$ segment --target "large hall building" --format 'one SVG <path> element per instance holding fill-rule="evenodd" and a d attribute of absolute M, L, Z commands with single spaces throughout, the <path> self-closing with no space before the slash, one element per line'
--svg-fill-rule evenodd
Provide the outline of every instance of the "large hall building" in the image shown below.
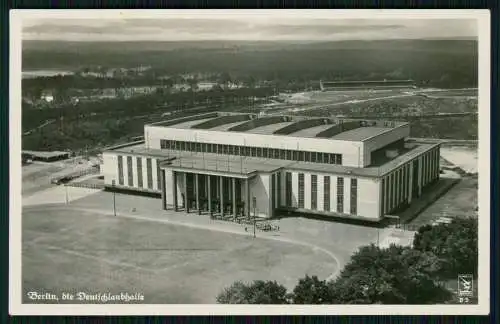
<path fill-rule="evenodd" d="M 295 212 L 366 220 L 376 222 L 409 205 L 429 185 L 439 178 L 439 144 L 425 144 L 406 141 L 409 134 L 409 124 L 404 122 L 355 120 L 290 116 L 260 116 L 253 114 L 215 112 L 180 118 L 145 125 L 144 141 L 115 146 L 104 151 L 102 171 L 108 189 L 154 195 L 161 199 L 161 208 L 184 212 L 195 212 L 235 218 L 253 216 L 271 218 L 280 213 Z"/>

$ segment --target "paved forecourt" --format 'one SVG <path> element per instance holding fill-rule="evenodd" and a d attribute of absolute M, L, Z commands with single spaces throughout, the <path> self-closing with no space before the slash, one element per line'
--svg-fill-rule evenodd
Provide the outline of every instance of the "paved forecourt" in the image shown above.
<path fill-rule="evenodd" d="M 145 297 L 144 303 L 214 303 L 216 294 L 236 280 L 276 280 L 291 289 L 304 274 L 317 275 L 323 279 L 335 277 L 340 269 L 359 246 L 377 242 L 377 229 L 301 218 L 284 219 L 279 221 L 280 233 L 269 233 L 257 232 L 257 239 L 253 239 L 250 227 L 247 233 L 242 225 L 219 221 L 213 221 L 206 215 L 176 213 L 159 209 L 160 199 L 115 194 L 117 217 L 113 216 L 113 194 L 106 192 L 99 192 L 72 202 L 68 205 L 60 204 L 40 206 L 26 206 L 23 211 L 23 289 L 25 293 L 33 289 L 54 292 L 73 291 L 142 293 Z M 386 234 L 381 230 L 378 238 Z"/>

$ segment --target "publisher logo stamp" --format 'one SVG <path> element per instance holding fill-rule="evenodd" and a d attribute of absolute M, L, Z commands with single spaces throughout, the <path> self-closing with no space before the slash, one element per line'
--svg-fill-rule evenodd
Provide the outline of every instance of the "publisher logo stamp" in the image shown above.
<path fill-rule="evenodd" d="M 458 275 L 458 289 L 457 289 L 459 300 L 462 303 L 468 303 L 469 301 L 469 297 L 473 297 L 473 276 L 470 274 L 462 274 Z"/>

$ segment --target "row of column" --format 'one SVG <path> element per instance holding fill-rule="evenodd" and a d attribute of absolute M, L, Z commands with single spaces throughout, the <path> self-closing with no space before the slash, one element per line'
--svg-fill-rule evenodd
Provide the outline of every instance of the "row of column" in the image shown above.
<path fill-rule="evenodd" d="M 220 213 L 222 217 L 225 215 L 225 192 L 229 192 L 231 196 L 232 206 L 232 215 L 236 219 L 238 208 L 236 193 L 236 189 L 239 184 L 236 178 L 219 176 L 208 175 L 191 173 L 194 179 L 194 189 L 192 192 L 196 201 L 195 208 L 200 215 L 202 211 L 201 201 L 202 197 L 206 198 L 207 204 L 207 210 L 212 216 L 217 208 Z M 184 211 L 190 213 L 190 203 L 192 199 L 192 195 L 190 195 L 188 183 L 188 173 L 184 172 L 172 171 L 172 186 L 173 200 L 172 204 L 175 211 L 179 211 L 178 196 L 177 190 L 178 186 L 178 176 L 183 176 L 184 188 L 183 187 L 184 205 Z M 250 199 L 249 180 L 244 178 L 245 193 L 243 198 L 244 204 L 244 215 L 250 215 Z M 162 169 L 162 192 L 163 208 L 167 210 L 167 201 L 165 193 L 165 171 Z M 216 209 L 212 201 L 214 189 L 215 189 L 215 195 L 219 200 L 219 205 Z M 205 187 L 205 195 L 202 195 L 202 189 L 200 185 L 200 180 L 203 176 Z M 231 182 L 229 186 L 225 185 L 225 179 L 230 179 Z M 219 188 L 212 188 L 214 181 Z M 213 181 L 214 177 L 217 180 Z"/>

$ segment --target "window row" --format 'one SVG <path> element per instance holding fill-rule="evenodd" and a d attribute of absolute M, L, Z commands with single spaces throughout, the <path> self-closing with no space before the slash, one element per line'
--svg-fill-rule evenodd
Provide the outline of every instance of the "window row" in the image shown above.
<path fill-rule="evenodd" d="M 242 146 L 194 142 L 167 140 L 161 140 L 160 145 L 161 149 L 165 149 L 181 151 L 197 152 L 214 153 L 219 154 L 267 158 L 284 160 L 319 163 L 334 164 L 342 165 L 342 155 L 340 154 L 291 150 L 257 147 Z"/>

